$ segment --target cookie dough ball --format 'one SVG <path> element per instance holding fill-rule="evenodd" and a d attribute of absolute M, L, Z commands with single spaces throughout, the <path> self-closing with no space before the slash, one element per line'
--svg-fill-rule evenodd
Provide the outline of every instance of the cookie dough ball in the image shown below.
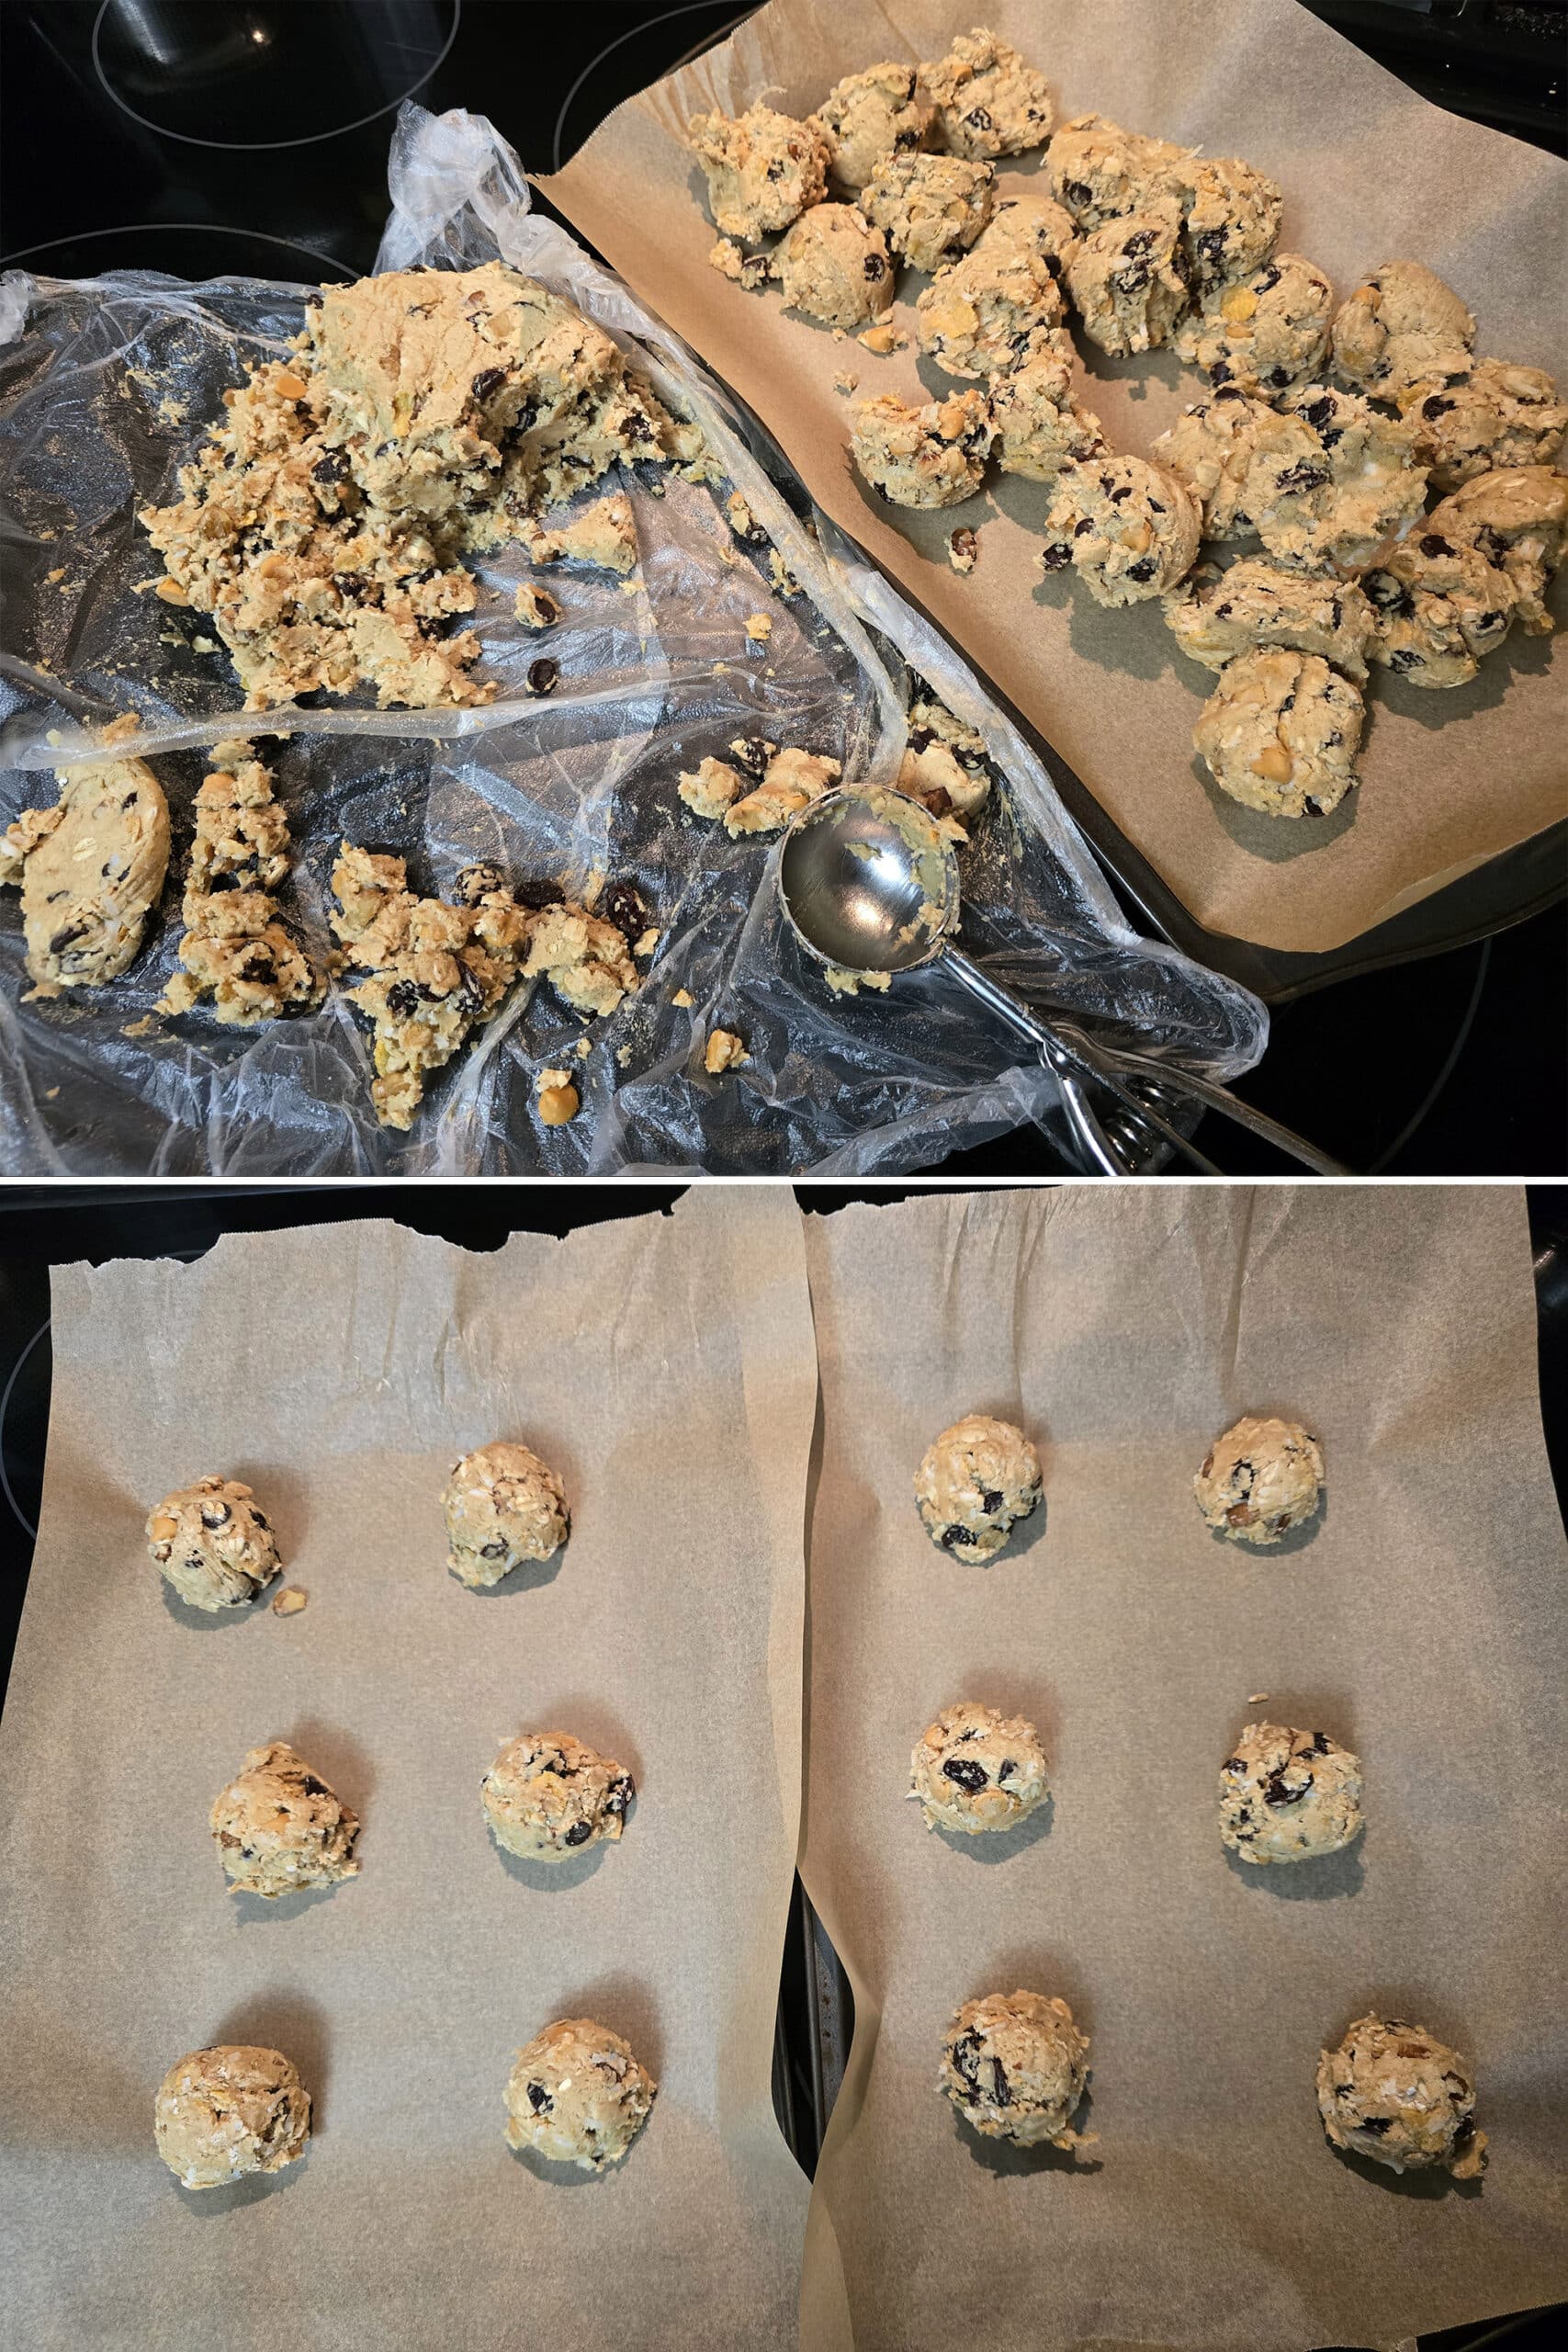
<path fill-rule="evenodd" d="M 922 406 L 910 406 L 889 394 L 856 405 L 852 441 L 853 460 L 861 475 L 890 503 L 913 507 L 944 507 L 963 501 L 978 490 L 996 432 L 988 402 L 976 391 L 964 391 Z"/>
<path fill-rule="evenodd" d="M 1021 364 L 1037 345 L 1051 344 L 1064 308 L 1056 281 L 1043 262 L 1029 254 L 1003 261 L 983 253 L 981 243 L 960 260 L 939 272 L 919 297 L 916 307 L 918 345 L 945 373 L 961 378 L 988 378 Z"/>
<path fill-rule="evenodd" d="M 1089 463 L 1111 454 L 1100 419 L 1073 398 L 1070 345 L 1065 356 L 1055 338 L 1047 347 L 1032 352 L 1021 364 L 993 379 L 991 390 L 992 412 L 998 433 L 997 459 L 1002 471 L 1053 482 L 1066 466 Z"/>
<path fill-rule="evenodd" d="M 210 1612 L 251 1602 L 282 1566 L 270 1524 L 244 1484 L 214 1476 L 198 1479 L 192 1487 L 171 1493 L 150 1513 L 145 1525 L 150 1554 L 170 1586 L 188 1604 Z"/>
<path fill-rule="evenodd" d="M 1194 729 L 1193 743 L 1221 789 L 1235 801 L 1269 816 L 1291 818 L 1329 814 L 1358 783 L 1354 763 L 1365 717 L 1360 691 L 1317 657 L 1281 648 L 1261 647 L 1228 662 Z"/>
<path fill-rule="evenodd" d="M 1279 237 L 1282 206 L 1280 187 L 1240 158 L 1195 159 L 1190 164 L 1191 192 L 1186 212 L 1186 238 L 1195 287 L 1203 291 L 1243 277 L 1259 267 L 1271 255 Z"/>
<path fill-rule="evenodd" d="M 1380 565 L 1365 574 L 1365 591 L 1377 620 L 1371 657 L 1420 687 L 1443 688 L 1465 684 L 1477 674 L 1479 661 L 1505 640 L 1515 615 L 1512 583 L 1475 546 L 1450 540 L 1432 530 L 1396 543 Z"/>
<path fill-rule="evenodd" d="M 511 1853 L 530 1860 L 562 1861 L 587 1846 L 620 1839 L 627 1808 L 636 1793 L 631 1774 L 566 1733 L 542 1732 L 523 1735 L 504 1745 L 481 1782 L 481 1803 L 496 1842 Z"/>
<path fill-rule="evenodd" d="M 939 2084 L 972 2129 L 988 2138 L 1006 2138 L 1026 2147 L 1045 2142 L 1068 2151 L 1093 2136 L 1076 2133 L 1068 2127 L 1087 2087 L 1089 2039 L 1077 2029 L 1066 2002 L 1021 1989 L 1010 1995 L 995 1994 L 966 2003 L 955 2012 L 944 2038 Z"/>
<path fill-rule="evenodd" d="M 1005 1719 L 985 1705 L 964 1702 L 945 1710 L 925 1730 L 912 1751 L 910 1795 L 919 1802 L 928 1826 L 968 1834 L 1005 1831 L 1034 1812 L 1050 1793 L 1048 1764 L 1036 1729 L 1024 1719 Z"/>
<path fill-rule="evenodd" d="M 1322 2051 L 1316 2075 L 1317 2101 L 1330 2143 L 1402 2172 L 1443 2165 L 1461 2180 L 1480 2176 L 1488 2137 L 1473 2126 L 1474 2084 L 1465 2060 L 1422 2028 L 1370 2014 L 1351 2023 L 1338 2047 Z"/>
<path fill-rule="evenodd" d="M 1496 469 L 1552 465 L 1560 453 L 1568 425 L 1568 405 L 1560 401 L 1553 379 L 1540 370 L 1483 358 L 1462 381 L 1426 379 L 1400 389 L 1394 395 L 1402 418 L 1413 428 L 1416 460 L 1427 467 L 1434 488 L 1448 493 L 1479 475 Z"/>
<path fill-rule="evenodd" d="M 1321 1732 L 1300 1731 L 1269 1724 L 1247 1724 L 1221 1769 L 1219 1822 L 1221 1840 L 1247 1862 L 1261 1865 L 1305 1860 L 1341 1850 L 1358 1836 L 1362 1826 L 1360 1804 L 1362 1784 L 1359 1759 Z"/>
<path fill-rule="evenodd" d="M 915 269 L 933 273 L 976 242 L 990 216 L 996 192 L 992 166 L 949 155 L 913 153 L 884 157 L 863 191 L 863 209 L 873 222 L 883 230 L 893 251 Z"/>
<path fill-rule="evenodd" d="M 1233 1540 L 1269 1546 L 1315 1511 L 1325 1476 L 1320 1444 L 1304 1428 L 1277 1418 L 1244 1417 L 1230 1428 L 1210 1450 L 1194 1482 L 1194 1493 L 1208 1525 Z"/>
<path fill-rule="evenodd" d="M 1237 282 L 1214 284 L 1205 290 L 1197 310 L 1180 322 L 1173 339 L 1179 356 L 1202 369 L 1213 386 L 1226 385 L 1266 397 L 1315 376 L 1328 349 L 1333 297 L 1331 282 L 1316 266 L 1300 256 L 1280 254 Z"/>
<path fill-rule="evenodd" d="M 1427 528 L 1441 537 L 1476 546 L 1512 582 L 1517 618 L 1528 634 L 1550 634 L 1555 625 L 1543 602 L 1548 581 L 1557 569 L 1568 539 L 1568 478 L 1543 465 L 1499 469 L 1478 476 L 1444 499 L 1427 518 Z"/>
<path fill-rule="evenodd" d="M 781 285 L 784 304 L 834 326 L 853 330 L 873 322 L 894 302 L 895 277 L 885 237 L 854 205 L 827 202 L 813 207 L 791 228 L 772 259 L 771 274 Z"/>
<path fill-rule="evenodd" d="M 1042 1468 L 1035 1448 L 1016 1426 L 983 1414 L 970 1414 L 942 1431 L 927 1449 L 914 1478 L 919 1511 L 934 1543 L 955 1555 L 973 1560 L 991 1558 L 1004 1547 L 1014 1522 L 1032 1514 L 1042 1498 Z"/>
<path fill-rule="evenodd" d="M 1283 396 L 1277 416 L 1258 428 L 1246 496 L 1259 535 L 1272 557 L 1284 564 L 1348 573 L 1363 569 L 1424 510 L 1425 473 L 1415 462 L 1411 429 L 1355 396 L 1314 384 Z"/>
<path fill-rule="evenodd" d="M 1051 140 L 1046 161 L 1053 193 L 1082 230 L 1092 230 L 1163 195 L 1176 195 L 1184 205 L 1192 198 L 1194 158 L 1189 150 L 1124 129 L 1092 112 L 1064 124 Z"/>
<path fill-rule="evenodd" d="M 1457 295 L 1429 269 L 1416 261 L 1389 261 L 1352 293 L 1339 310 L 1333 322 L 1333 356 L 1337 371 L 1347 384 L 1385 399 L 1395 397 L 1404 387 L 1428 379 L 1463 373 L 1468 368 L 1475 335 L 1475 319 Z"/>
<path fill-rule="evenodd" d="M 492 1443 L 466 1455 L 455 1465 L 442 1498 L 449 1543 L 448 1567 L 469 1589 L 491 1588 L 524 1561 L 548 1559 L 567 1539 L 570 1525 L 563 1489 L 558 1477 L 525 1444 L 504 1442 Z"/>
<path fill-rule="evenodd" d="M 1258 646 L 1281 647 L 1316 655 L 1358 684 L 1366 681 L 1368 655 L 1378 635 L 1378 620 L 1368 596 L 1356 582 L 1287 569 L 1261 557 L 1237 560 L 1223 571 L 1205 566 L 1164 600 L 1164 617 L 1183 653 L 1217 671 L 1238 656 Z"/>
<path fill-rule="evenodd" d="M 997 263 L 1011 263 L 1027 258 L 1040 261 L 1060 278 L 1081 241 L 1077 225 L 1066 209 L 1049 198 L 1030 194 L 998 194 L 990 220 L 972 250 Z"/>
<path fill-rule="evenodd" d="M 274 1742 L 246 1752 L 239 1777 L 220 1792 L 211 1809 L 210 1826 L 231 1889 L 273 1899 L 308 1888 L 332 1885 L 359 1872 L 360 1863 L 353 1858 L 360 1820 L 287 1743 Z"/>
<path fill-rule="evenodd" d="M 798 121 L 757 104 L 735 119 L 714 113 L 696 116 L 688 124 L 688 141 L 708 179 L 710 212 L 716 227 L 728 235 L 753 243 L 789 226 L 804 209 L 824 198 L 830 141 L 816 123 Z"/>
<path fill-rule="evenodd" d="M 970 158 L 990 158 L 1024 152 L 1043 142 L 1054 118 L 1046 80 L 1005 41 L 983 27 L 955 38 L 945 58 L 921 67 L 921 78 L 936 105 L 945 144 L 952 154 Z"/>
<path fill-rule="evenodd" d="M 154 2098 L 154 2136 L 160 2157 L 185 2188 L 195 2190 L 220 2188 L 250 2174 L 277 2172 L 303 2154 L 310 2132 L 310 2098 L 291 2062 L 276 2050 L 250 2046 L 229 2046 L 193 2051 L 175 2064 L 164 2077 Z"/>
<path fill-rule="evenodd" d="M 1140 458 L 1122 456 L 1063 469 L 1045 520 L 1041 568 L 1047 574 L 1072 564 L 1098 603 L 1113 608 L 1161 594 L 1184 576 L 1196 557 L 1201 527 L 1200 509 L 1186 487 L 1171 474 Z"/>
<path fill-rule="evenodd" d="M 1163 198 L 1087 234 L 1069 265 L 1066 281 L 1085 334 L 1111 356 L 1140 353 L 1165 342 L 1190 302 L 1189 261 L 1182 241 L 1182 216 L 1175 198 Z"/>
<path fill-rule="evenodd" d="M 1275 413 L 1264 403 L 1224 385 L 1210 400 L 1190 405 L 1152 445 L 1151 458 L 1182 481 L 1201 504 L 1204 537 L 1223 541 L 1244 537 L 1254 528 L 1247 494 L 1258 447 L 1258 434 Z"/>
<path fill-rule="evenodd" d="M 506 2087 L 507 2142 L 513 2149 L 531 2151 L 549 2160 L 595 2169 L 622 2160 L 647 2120 L 658 2086 L 622 2037 L 590 2018 L 555 2021 L 519 2052 Z"/>
<path fill-rule="evenodd" d="M 829 175 L 836 187 L 858 195 L 886 155 L 918 152 L 931 144 L 936 108 L 920 93 L 917 70 L 897 62 L 884 62 L 838 82 L 814 118 L 830 136 Z"/>

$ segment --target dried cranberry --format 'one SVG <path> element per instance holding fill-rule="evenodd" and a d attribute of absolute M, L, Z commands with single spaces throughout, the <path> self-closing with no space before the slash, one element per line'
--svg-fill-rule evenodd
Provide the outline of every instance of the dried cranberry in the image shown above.
<path fill-rule="evenodd" d="M 949 1758 L 942 1766 L 942 1775 L 973 1794 L 977 1793 L 988 1785 L 988 1778 L 983 1766 L 970 1759 Z"/>
<path fill-rule="evenodd" d="M 324 484 L 339 484 L 350 479 L 352 469 L 347 452 L 341 449 L 328 450 L 311 468 L 312 480 Z"/>
<path fill-rule="evenodd" d="M 393 983 L 387 991 L 387 1009 L 400 1018 L 409 1017 L 417 1010 L 419 1000 L 417 988 L 411 980 L 401 979 Z"/>
<path fill-rule="evenodd" d="M 629 1804 L 635 1797 L 635 1784 L 630 1775 L 622 1774 L 613 1781 L 605 1795 L 604 1809 L 608 1815 L 623 1817 Z"/>
<path fill-rule="evenodd" d="M 1276 486 L 1280 492 L 1291 493 L 1304 492 L 1326 484 L 1330 479 L 1328 469 L 1303 461 L 1288 469 L 1277 478 Z"/>
<path fill-rule="evenodd" d="M 1310 1772 L 1299 1785 L 1290 1785 L 1286 1780 L 1287 1767 L 1273 1774 L 1263 1789 L 1264 1801 L 1269 1806 L 1276 1809 L 1299 1803 L 1311 1793 L 1313 1783 Z"/>
<path fill-rule="evenodd" d="M 1076 181 L 1067 181 L 1063 183 L 1062 193 L 1067 202 L 1087 209 L 1093 201 L 1093 190 L 1088 184 Z"/>
<path fill-rule="evenodd" d="M 1333 396 L 1329 393 L 1298 410 L 1303 420 L 1315 429 L 1319 429 L 1332 422 L 1337 413 L 1337 404 Z"/>
<path fill-rule="evenodd" d="M 1453 401 L 1435 394 L 1422 402 L 1421 414 L 1432 421 L 1451 410 L 1457 405 Z"/>
<path fill-rule="evenodd" d="M 887 264 L 884 257 L 875 254 L 868 254 L 863 260 L 863 273 L 867 281 L 874 284 L 880 282 L 887 275 Z"/>
<path fill-rule="evenodd" d="M 992 119 L 985 107 L 976 107 L 968 112 L 964 119 L 967 124 L 979 130 L 991 130 L 994 127 Z"/>
<path fill-rule="evenodd" d="M 1421 552 L 1431 558 L 1451 555 L 1454 551 L 1450 544 L 1438 534 L 1427 534 L 1421 538 L 1419 545 Z"/>
<path fill-rule="evenodd" d="M 1068 565 L 1070 559 L 1069 549 L 1064 543 L 1050 543 L 1043 548 L 1039 560 L 1043 572 L 1060 571 Z"/>
<path fill-rule="evenodd" d="M 502 866 L 492 861 L 478 861 L 461 869 L 456 878 L 455 892 L 459 903 L 471 908 L 476 907 L 484 897 L 505 892 L 505 879 Z"/>
<path fill-rule="evenodd" d="M 1128 567 L 1127 577 L 1145 583 L 1155 576 L 1156 567 L 1154 559 L 1145 557 Z"/>
<path fill-rule="evenodd" d="M 997 2105 L 1005 2107 L 1010 2103 L 1010 2088 L 1001 2061 L 994 2056 L 992 2062 L 994 2079 L 994 2100 Z"/>
<path fill-rule="evenodd" d="M 764 738 L 751 737 L 735 741 L 729 746 L 736 763 L 745 773 L 760 780 L 764 775 L 773 754 L 772 747 Z"/>

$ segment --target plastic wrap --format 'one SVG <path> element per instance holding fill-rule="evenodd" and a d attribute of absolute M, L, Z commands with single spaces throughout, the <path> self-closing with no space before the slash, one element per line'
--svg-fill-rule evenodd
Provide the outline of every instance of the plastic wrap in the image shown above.
<path fill-rule="evenodd" d="M 89 755 L 92 728 L 131 709 L 171 804 L 175 844 L 168 889 L 131 971 L 105 990 L 26 1003 L 17 899 L 0 896 L 0 1163 L 8 1173 L 153 1173 L 158 1175 L 895 1173 L 1032 1120 L 1066 1148 L 1055 1081 L 932 969 L 906 977 L 886 996 L 834 998 L 786 933 L 774 892 L 777 840 L 731 839 L 683 809 L 676 776 L 742 732 L 832 753 L 851 776 L 892 780 L 901 752 L 911 670 L 984 735 L 1002 783 L 962 854 L 965 944 L 1000 980 L 1217 1078 L 1238 1074 L 1261 1056 L 1268 1016 L 1249 993 L 1129 929 L 1041 765 L 957 657 L 809 504 L 773 447 L 671 335 L 559 227 L 531 213 L 518 160 L 483 118 L 402 107 L 390 151 L 391 212 L 377 267 L 472 266 L 499 255 L 566 296 L 614 334 L 669 404 L 700 421 L 727 481 L 698 486 L 670 473 L 623 481 L 636 515 L 640 561 L 633 578 L 532 568 L 516 546 L 478 563 L 483 673 L 501 680 L 496 702 L 481 710 L 377 711 L 366 696 L 250 715 L 204 616 L 134 591 L 160 569 L 135 513 L 174 494 L 175 476 L 250 361 L 280 354 L 302 322 L 305 288 L 243 278 L 186 284 L 143 271 L 83 282 L 0 279 L 0 491 L 8 573 L 0 686 L 0 823 L 55 794 L 51 770 Z M 335 989 L 319 1012 L 246 1032 L 152 1011 L 177 964 L 179 875 L 206 745 L 251 734 L 288 809 L 297 862 L 281 909 L 319 957 L 329 952 L 329 874 L 340 838 L 407 856 L 412 888 L 444 892 L 471 859 L 497 858 L 515 883 L 581 893 L 604 876 L 636 882 L 662 935 L 642 987 L 609 1020 L 584 1024 L 543 987 L 521 989 L 429 1091 L 408 1136 L 378 1128 L 369 1100 L 368 1046 Z M 548 703 L 525 694 L 522 676 L 540 644 L 511 616 L 515 586 L 538 575 L 566 606 L 547 642 L 562 680 Z M 781 598 L 721 509 L 730 488 L 742 492 L 802 592 Z M 536 1072 L 570 1059 L 584 1107 L 570 1126 L 543 1130 L 533 1109 Z M 739 1032 L 751 1058 L 720 1079 L 705 1074 L 703 1046 L 715 1024 Z M 744 633 L 758 611 L 774 624 L 765 647 Z"/>

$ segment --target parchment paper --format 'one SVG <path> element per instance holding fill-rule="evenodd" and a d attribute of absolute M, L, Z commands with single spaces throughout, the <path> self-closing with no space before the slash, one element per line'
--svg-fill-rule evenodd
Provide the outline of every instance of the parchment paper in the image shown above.
<path fill-rule="evenodd" d="M 934 57 L 978 16 L 1047 72 L 1059 121 L 1088 110 L 1222 154 L 1242 153 L 1282 184 L 1285 247 L 1315 258 L 1344 299 L 1363 274 L 1394 254 L 1421 258 L 1454 284 L 1478 315 L 1478 350 L 1568 374 L 1568 331 L 1558 295 L 1567 169 L 1554 158 L 1429 106 L 1292 0 L 994 0 L 983 9 L 948 0 L 773 0 L 723 44 L 615 110 L 561 172 L 538 183 L 647 300 L 692 342 L 773 429 L 823 508 L 925 606 L 1034 723 L 1204 926 L 1281 950 L 1321 951 L 1345 943 L 1564 814 L 1561 690 L 1549 684 L 1551 641 L 1514 635 L 1467 688 L 1424 691 L 1379 673 L 1361 769 L 1365 786 L 1333 820 L 1289 825 L 1241 810 L 1203 780 L 1189 739 L 1213 676 L 1178 653 L 1155 605 L 1104 614 L 1066 576 L 1043 584 L 1033 571 L 1048 486 L 1001 475 L 964 505 L 926 516 L 891 508 L 863 486 L 848 462 L 849 403 L 832 389 L 836 371 L 859 375 L 858 399 L 886 390 L 925 400 L 953 388 L 914 348 L 881 360 L 781 306 L 776 289 L 750 297 L 710 269 L 705 180 L 682 144 L 685 121 L 703 107 L 739 110 L 764 95 L 787 112 L 807 113 L 841 75 L 882 59 Z M 1165 352 L 1117 363 L 1080 344 L 1093 364 L 1082 393 L 1117 447 L 1143 453 L 1203 383 Z M 944 541 L 956 524 L 981 526 L 979 568 L 966 580 L 949 570 Z M 923 277 L 905 273 L 897 318 L 909 332 Z M 1003 180 L 1028 178 L 1039 158 L 1005 163 Z"/>
<path fill-rule="evenodd" d="M 222 1242 L 198 1264 L 127 1263 L 55 1275 L 54 1385 L 40 1535 L 0 1747 L 0 1861 L 6 1884 L 0 2342 L 33 2352 L 610 2352 L 793 2345 L 805 2186 L 775 2126 L 769 2091 L 774 2005 L 798 1817 L 803 1508 L 815 1382 L 798 1217 L 788 1193 L 701 1194 L 675 1211 L 475 1256 L 380 1223 Z M 318 2104 L 307 2158 L 269 2183 L 188 2195 L 158 2163 L 150 2135 L 153 2088 L 182 2052 L 220 2039 L 276 2042 L 296 2058 Z M 548 2181 L 504 2146 L 502 2093 L 513 2050 L 553 2017 L 587 2012 L 626 2033 L 661 2081 L 650 2123 L 620 2168 Z M 333 1892 L 266 1905 L 226 1894 L 205 1815 L 249 1744 L 288 1736 L 363 1815 L 362 1875 Z M 215 1465 L 246 1477 L 269 1504 L 304 1614 L 214 1620 L 166 1600 L 140 1532 L 150 1499 Z M 527 1725 L 570 1728 L 632 1767 L 640 1793 L 623 1842 L 548 1871 L 503 1860 L 486 1834 L 478 1785 L 500 1742 Z M 574 1526 L 558 1563 L 476 1597 L 446 1575 L 437 1495 L 457 1453 L 502 1431 L 525 1433 L 563 1475 Z"/>
<path fill-rule="evenodd" d="M 1568 2291 L 1560 2133 L 1563 2083 L 1560 1775 L 1562 1543 L 1540 1433 L 1528 1236 L 1519 1196 L 1495 1190 L 1330 1191 L 1294 1188 L 959 1194 L 807 1220 L 822 1393 L 823 1449 L 809 1538 L 807 1773 L 803 1876 L 854 1983 L 854 2050 L 815 2181 L 802 2305 L 805 2352 L 1303 2352 L 1307 2346 L 1377 2346 Z M 1394 2174 L 1329 2151 L 1314 2107 L 1316 2052 L 1359 2014 L 1382 2005 L 1453 2041 L 1475 2064 L 1493 2162 L 1479 2188 Z M 935 2088 L 940 2034 L 959 2002 L 1020 1985 L 1065 1996 L 1093 2039 L 1083 2158 L 986 2148 Z M 1355 1849 L 1317 1864 L 1258 1869 L 1228 1860 L 1214 1826 L 1218 1769 L 1238 1727 L 1257 1716 L 1328 1729 L 1363 1757 L 1369 1826 Z M 1036 1722 L 1054 1763 L 1055 1799 L 1042 1834 L 946 1841 L 905 1798 L 911 1744 L 942 1705 L 972 1696 Z M 915 1514 L 909 1478 L 931 1436 L 976 1408 L 1021 1420 L 1043 1448 L 1046 1510 L 992 1566 L 968 1570 L 933 1548 Z M 1190 1484 L 1211 1438 L 1245 1408 L 1303 1416 L 1326 1450 L 1326 1510 L 1274 1552 L 1250 1555 L 1205 1531 Z"/>

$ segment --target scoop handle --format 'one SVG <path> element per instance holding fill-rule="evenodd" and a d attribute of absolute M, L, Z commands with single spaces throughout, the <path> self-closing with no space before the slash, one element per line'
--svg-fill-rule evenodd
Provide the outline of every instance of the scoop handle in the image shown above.
<path fill-rule="evenodd" d="M 993 981 L 959 949 L 947 945 L 939 958 L 942 969 L 989 1012 L 1033 1045 L 1055 1075 L 1070 1125 L 1090 1171 L 1114 1176 L 1127 1176 L 1131 1170 L 1098 1119 L 1086 1093 L 1072 1057 L 1065 1054 L 1055 1034 L 1037 1020 L 1015 995 Z"/>

